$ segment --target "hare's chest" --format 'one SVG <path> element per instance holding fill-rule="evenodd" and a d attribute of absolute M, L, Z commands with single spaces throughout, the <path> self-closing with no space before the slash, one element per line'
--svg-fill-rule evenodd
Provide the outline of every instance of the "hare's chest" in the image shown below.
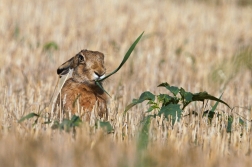
<path fill-rule="evenodd" d="M 94 107 L 94 105 L 98 105 L 99 106 L 101 104 L 106 103 L 106 96 L 105 98 L 104 94 L 97 94 L 96 92 L 90 91 L 82 91 L 76 96 L 79 96 L 79 101 L 80 105 L 86 107 L 84 108 L 89 108 L 89 109 Z"/>

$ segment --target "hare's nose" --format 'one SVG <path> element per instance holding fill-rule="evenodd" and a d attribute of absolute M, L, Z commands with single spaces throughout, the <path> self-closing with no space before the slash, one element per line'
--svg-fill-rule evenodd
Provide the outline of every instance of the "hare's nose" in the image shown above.
<path fill-rule="evenodd" d="M 93 72 L 99 77 L 100 77 L 104 75 L 105 74 L 101 74 L 97 72 Z"/>

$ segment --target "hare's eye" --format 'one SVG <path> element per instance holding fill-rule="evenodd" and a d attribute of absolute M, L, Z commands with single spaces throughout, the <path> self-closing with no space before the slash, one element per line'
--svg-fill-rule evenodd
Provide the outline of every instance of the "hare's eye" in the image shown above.
<path fill-rule="evenodd" d="M 79 62 L 84 61 L 84 57 L 82 55 L 78 55 L 78 60 L 81 61 Z"/>

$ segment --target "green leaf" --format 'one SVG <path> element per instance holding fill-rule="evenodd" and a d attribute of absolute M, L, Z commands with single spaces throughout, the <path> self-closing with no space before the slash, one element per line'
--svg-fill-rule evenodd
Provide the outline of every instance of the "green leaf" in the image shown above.
<path fill-rule="evenodd" d="M 71 120 L 67 119 L 63 119 L 61 124 L 59 124 L 59 129 L 62 130 L 66 130 L 64 131 L 69 132 L 71 127 L 70 124 L 71 126 Z"/>
<path fill-rule="evenodd" d="M 14 34 L 13 34 L 16 39 L 20 36 L 20 29 L 18 25 L 15 26 Z"/>
<path fill-rule="evenodd" d="M 57 129 L 64 130 L 67 132 L 69 132 L 71 127 L 72 128 L 73 128 L 80 125 L 82 122 L 79 116 L 73 115 L 71 119 L 72 120 L 70 120 L 66 118 L 63 119 L 61 123 L 60 123 L 57 121 L 55 121 L 51 128 L 53 129 Z"/>
<path fill-rule="evenodd" d="M 53 122 L 51 121 L 47 121 L 43 122 L 43 124 L 51 124 Z"/>
<path fill-rule="evenodd" d="M 153 116 L 148 116 L 144 118 L 142 125 L 142 127 L 139 134 L 138 143 L 138 150 L 142 150 L 146 148 L 148 144 L 149 140 L 149 130 L 151 121 L 151 117 Z"/>
<path fill-rule="evenodd" d="M 207 114 L 209 121 L 210 119 L 210 123 L 211 122 L 215 114 L 215 111 L 219 103 L 219 101 L 217 101 L 210 111 L 208 110 L 203 113 L 203 116 L 206 116 Z M 220 100 L 223 94 L 223 92 L 219 98 L 219 100 Z"/>
<path fill-rule="evenodd" d="M 193 94 L 190 92 L 185 91 L 183 88 L 180 88 L 180 92 L 179 92 L 181 96 L 183 101 L 183 105 L 182 109 L 183 109 L 189 104 L 192 102 Z"/>
<path fill-rule="evenodd" d="M 148 91 L 144 92 L 140 95 L 139 99 L 140 101 L 140 103 L 146 100 L 150 100 L 154 101 L 155 99 L 155 95 Z"/>
<path fill-rule="evenodd" d="M 151 105 L 157 105 L 155 106 L 159 105 L 154 101 L 151 100 L 146 104 Z M 136 100 L 138 99 L 133 99 Z"/>
<path fill-rule="evenodd" d="M 181 96 L 187 103 L 192 101 L 193 96 L 194 95 L 190 92 L 185 91 L 183 88 L 180 88 L 180 94 Z"/>
<path fill-rule="evenodd" d="M 166 81 L 165 83 L 163 83 L 157 86 L 160 87 L 164 87 L 170 91 L 172 94 L 173 92 L 174 97 L 175 96 L 179 93 L 180 89 L 179 88 L 174 86 L 170 86 Z"/>
<path fill-rule="evenodd" d="M 210 100 L 212 100 L 223 103 L 224 104 L 231 109 L 231 107 L 225 102 L 213 96 L 208 94 L 207 92 L 202 92 L 194 94 L 193 95 L 192 100 L 195 101 L 203 101 L 207 99 Z"/>
<path fill-rule="evenodd" d="M 56 42 L 52 41 L 47 43 L 43 46 L 43 51 L 47 51 L 58 50 L 58 44 L 57 46 Z"/>
<path fill-rule="evenodd" d="M 155 109 L 159 109 L 160 108 L 156 105 L 152 105 L 152 107 L 151 105 L 147 111 L 148 112 L 150 112 Z"/>
<path fill-rule="evenodd" d="M 60 124 L 59 121 L 54 121 L 52 126 L 51 127 L 53 130 L 56 129 L 60 128 Z"/>
<path fill-rule="evenodd" d="M 208 116 L 208 119 L 211 121 L 213 118 L 215 114 L 216 113 L 211 110 L 206 110 L 208 111 L 204 111 L 203 116 Z"/>
<path fill-rule="evenodd" d="M 215 112 L 216 109 L 219 103 L 219 102 L 218 100 L 212 108 L 211 111 L 214 112 Z M 224 93 L 222 93 L 219 98 L 219 100 L 220 100 L 223 94 Z"/>
<path fill-rule="evenodd" d="M 167 94 L 161 94 L 157 96 L 158 101 L 159 101 L 165 104 L 172 100 L 172 97 Z"/>
<path fill-rule="evenodd" d="M 97 82 L 96 83 L 105 93 L 111 97 L 108 93 L 103 87 L 101 83 Z"/>
<path fill-rule="evenodd" d="M 133 99 L 132 103 L 126 106 L 126 108 L 124 112 L 125 113 L 131 108 L 137 104 L 141 103 L 146 100 L 150 100 L 154 101 L 155 99 L 155 94 L 154 96 L 151 92 L 147 91 L 145 92 L 144 92 L 140 95 L 139 99 Z"/>
<path fill-rule="evenodd" d="M 172 116 L 172 124 L 174 124 L 177 116 L 179 122 L 180 119 L 183 111 L 183 110 L 180 109 L 180 105 L 178 104 L 169 104 L 169 105 L 161 107 L 161 108 L 158 114 L 160 117 L 163 113 L 166 119 L 167 118 L 169 117 L 167 116 Z"/>
<path fill-rule="evenodd" d="M 103 121 L 99 121 L 99 123 L 100 127 L 105 129 L 107 132 L 108 133 L 114 132 L 112 131 L 114 130 L 111 124 L 110 123 L 110 122 L 105 121 L 107 122 Z"/>
<path fill-rule="evenodd" d="M 24 120 L 29 119 L 33 117 L 39 117 L 39 115 L 35 113 L 30 113 L 20 119 L 18 122 L 19 123 L 23 122 Z"/>
<path fill-rule="evenodd" d="M 75 107 L 77 103 L 77 101 L 81 95 L 80 93 L 74 100 L 72 104 L 73 109 Z"/>
<path fill-rule="evenodd" d="M 240 125 L 244 125 L 245 123 L 243 119 L 239 118 L 239 123 Z"/>
<path fill-rule="evenodd" d="M 73 115 L 70 121 L 70 127 L 72 127 L 79 126 L 82 122 L 82 121 L 79 116 Z"/>
<path fill-rule="evenodd" d="M 231 116 L 229 116 L 228 119 L 228 123 L 227 127 L 226 132 L 230 133 L 232 130 L 233 117 Z"/>
<path fill-rule="evenodd" d="M 162 106 L 166 106 L 170 104 L 178 104 L 179 102 L 179 100 L 176 96 L 172 97 L 166 94 L 161 94 L 157 96 L 157 97 L 160 103 L 161 101 L 162 105 Z"/>
<path fill-rule="evenodd" d="M 232 129 L 233 117 L 231 116 L 228 117 L 228 121 L 227 130 L 225 130 L 229 133 L 232 132 Z M 240 125 L 244 125 L 244 119 L 243 121 L 240 117 L 239 119 L 239 123 Z"/>
<path fill-rule="evenodd" d="M 186 101 L 187 102 L 191 102 L 192 100 L 193 94 L 190 92 L 185 92 L 184 98 Z"/>
<path fill-rule="evenodd" d="M 143 31 L 142 33 L 135 41 L 128 50 L 125 55 L 121 63 L 118 68 L 111 73 L 107 75 L 107 76 L 101 79 L 96 81 L 97 82 L 95 83 L 100 82 L 104 80 L 114 74 L 120 69 L 130 56 L 135 47 L 141 38 L 144 33 Z"/>

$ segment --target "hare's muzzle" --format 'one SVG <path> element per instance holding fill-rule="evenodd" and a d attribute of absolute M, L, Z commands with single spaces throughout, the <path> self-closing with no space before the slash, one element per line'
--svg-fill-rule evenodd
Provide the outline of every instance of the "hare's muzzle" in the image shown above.
<path fill-rule="evenodd" d="M 94 75 L 94 80 L 104 79 L 103 78 L 105 77 L 105 73 L 101 73 L 103 74 L 96 72 L 94 72 L 93 77 Z"/>

